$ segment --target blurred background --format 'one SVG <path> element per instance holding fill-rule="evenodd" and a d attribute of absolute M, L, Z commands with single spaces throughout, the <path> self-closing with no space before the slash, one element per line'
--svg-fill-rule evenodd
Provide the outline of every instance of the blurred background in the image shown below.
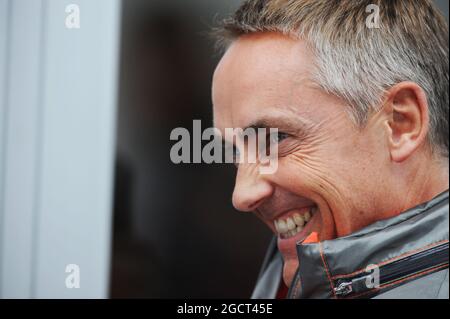
<path fill-rule="evenodd" d="M 212 126 L 211 82 L 212 74 L 220 56 L 214 49 L 214 42 L 208 34 L 215 21 L 232 12 L 241 1 L 179 0 L 128 0 L 122 2 L 122 42 L 117 143 L 112 270 L 111 275 L 111 297 L 250 297 L 270 235 L 263 224 L 250 215 L 235 212 L 231 204 L 231 193 L 233 188 L 235 169 L 232 164 L 173 164 L 168 156 L 174 142 L 169 141 L 170 132 L 177 127 L 184 127 L 192 131 L 192 119 L 201 119 L 203 129 Z"/>
<path fill-rule="evenodd" d="M 169 155 L 173 142 L 169 140 L 170 131 L 177 127 L 184 127 L 191 131 L 193 119 L 201 119 L 203 129 L 212 126 L 210 85 L 214 68 L 220 58 L 208 33 L 215 22 L 233 12 L 241 0 L 0 0 L 0 298 L 246 298 L 250 295 L 271 236 L 265 226 L 250 214 L 236 212 L 231 205 L 235 169 L 232 165 L 172 164 Z M 68 265 L 78 265 L 79 288 L 68 288 L 67 278 L 73 275 Z M 74 13 L 72 3 L 78 7 L 79 28 L 68 26 L 67 21 Z M 436 1 L 448 19 L 448 0 Z"/>

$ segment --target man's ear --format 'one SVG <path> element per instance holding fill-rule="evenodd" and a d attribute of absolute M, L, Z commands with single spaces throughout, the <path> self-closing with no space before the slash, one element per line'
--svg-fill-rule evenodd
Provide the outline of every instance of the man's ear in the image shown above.
<path fill-rule="evenodd" d="M 426 95 L 423 89 L 415 83 L 411 82 L 401 82 L 390 89 L 387 93 L 387 98 L 385 106 L 385 111 L 387 111 L 388 119 L 386 123 L 388 131 L 388 145 L 391 157 L 394 162 L 401 162 L 405 160 L 415 152 L 418 148 L 426 143 L 426 139 L 429 129 L 429 113 Z"/>

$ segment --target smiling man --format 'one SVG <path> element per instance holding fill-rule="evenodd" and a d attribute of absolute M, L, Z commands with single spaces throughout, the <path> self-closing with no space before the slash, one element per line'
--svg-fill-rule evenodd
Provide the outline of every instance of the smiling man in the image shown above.
<path fill-rule="evenodd" d="M 278 169 L 274 174 L 260 175 L 257 162 L 238 164 L 233 204 L 239 211 L 252 212 L 272 230 L 276 238 L 270 246 L 253 294 L 253 298 L 347 298 L 366 297 L 389 298 L 448 298 L 448 189 L 449 185 L 448 138 L 449 79 L 448 28 L 443 18 L 430 1 L 278 0 L 250 0 L 244 2 L 232 18 L 225 20 L 220 32 L 226 51 L 215 72 L 213 82 L 214 123 L 218 129 L 255 127 L 278 128 Z M 374 4 L 378 28 L 367 21 Z"/>

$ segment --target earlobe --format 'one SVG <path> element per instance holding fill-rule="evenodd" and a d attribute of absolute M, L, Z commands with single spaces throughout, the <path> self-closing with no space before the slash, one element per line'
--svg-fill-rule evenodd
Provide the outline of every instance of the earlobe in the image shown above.
<path fill-rule="evenodd" d="M 394 162 L 402 162 L 409 158 L 416 150 L 425 144 L 429 128 L 429 118 L 428 105 L 425 92 L 416 84 L 412 82 L 402 82 L 393 87 L 388 92 L 387 106 L 388 110 L 388 139 L 391 158 Z"/>

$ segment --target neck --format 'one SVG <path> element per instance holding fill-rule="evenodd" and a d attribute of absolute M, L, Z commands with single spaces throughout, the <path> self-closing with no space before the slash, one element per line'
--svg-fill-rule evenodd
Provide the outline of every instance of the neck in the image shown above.
<path fill-rule="evenodd" d="M 402 202 L 397 214 L 430 200 L 441 193 L 449 189 L 448 159 L 443 160 L 441 159 L 438 160 L 429 158 L 426 159 L 422 158 L 416 161 L 415 165 L 412 164 L 408 169 L 409 173 L 405 176 L 402 194 L 398 194 L 399 198 L 402 198 Z"/>

